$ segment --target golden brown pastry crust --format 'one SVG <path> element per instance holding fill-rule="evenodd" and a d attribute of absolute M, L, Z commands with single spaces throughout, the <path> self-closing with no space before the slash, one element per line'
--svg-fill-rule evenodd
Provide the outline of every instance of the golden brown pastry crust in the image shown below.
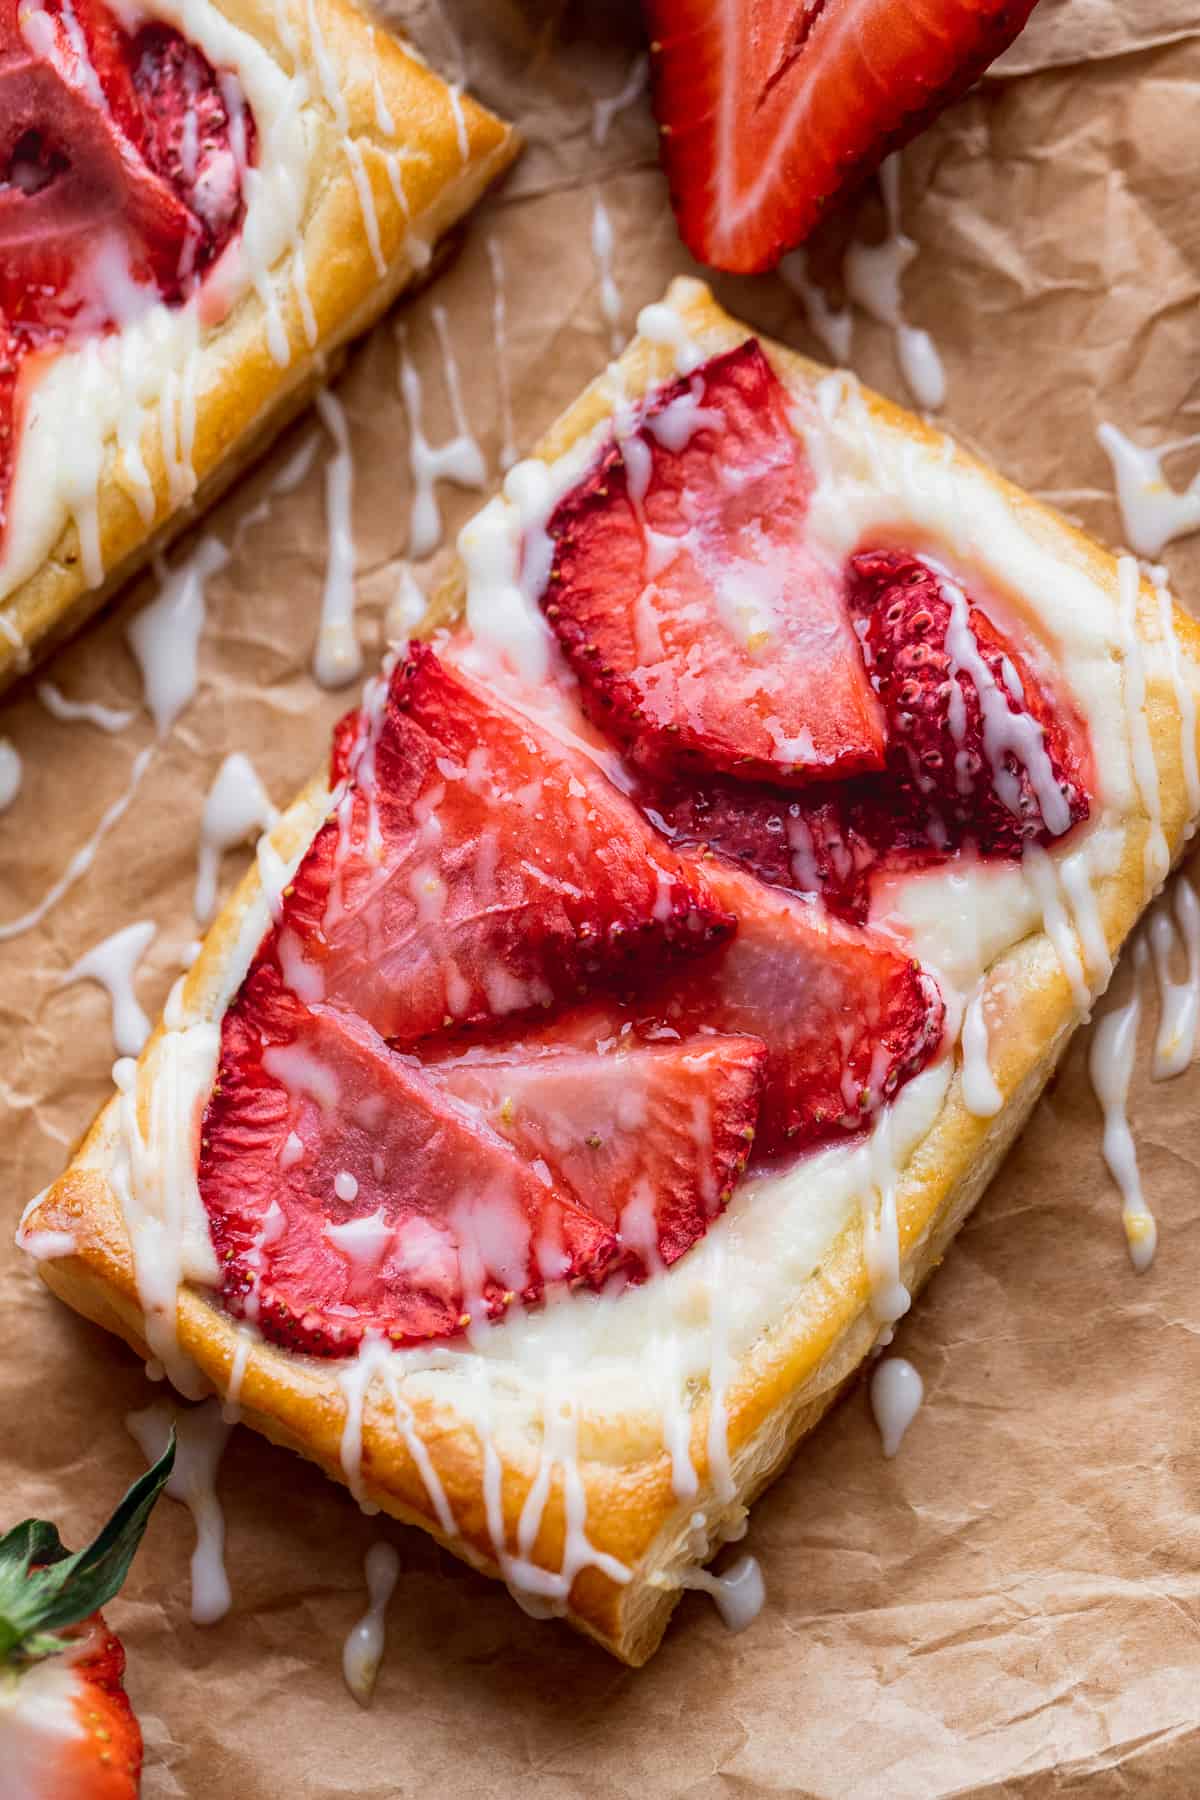
<path fill-rule="evenodd" d="M 131 576 L 213 502 L 305 405 L 315 389 L 334 372 L 348 342 L 366 330 L 424 269 L 436 241 L 471 208 L 520 148 L 514 130 L 446 82 L 348 0 L 314 0 L 324 48 L 348 113 L 348 131 L 338 129 L 315 70 L 307 0 L 284 0 L 276 7 L 253 0 L 210 0 L 220 14 L 252 35 L 287 74 L 301 67 L 308 75 L 309 96 L 302 109 L 310 135 L 309 192 L 299 233 L 317 336 L 310 347 L 287 257 L 267 277 L 278 298 L 291 357 L 282 367 L 271 353 L 264 300 L 253 290 L 244 295 L 221 322 L 200 334 L 201 365 L 192 458 L 197 490 L 183 506 L 172 502 L 157 407 L 145 417 L 140 447 L 155 499 L 153 518 L 145 522 L 121 476 L 116 443 L 107 446 L 96 495 L 104 580 L 92 587 L 84 575 L 76 523 L 69 519 L 41 567 L 0 601 L 0 691 L 92 615 Z M 385 273 L 376 265 L 345 147 L 347 135 L 360 151 L 373 197 Z M 401 165 L 408 217 L 395 196 L 382 151 L 396 146 L 420 152 Z M 379 128 L 373 71 L 398 135 L 390 140 Z M 281 35 L 281 23 L 299 47 L 295 58 Z"/>
<path fill-rule="evenodd" d="M 647 1438 L 644 1414 L 621 1422 L 581 1420 L 579 1463 L 586 1492 L 588 1538 L 635 1572 L 626 1586 L 589 1566 L 573 1582 L 568 1618 L 620 1658 L 636 1667 L 654 1653 L 678 1595 L 678 1572 L 697 1561 L 687 1528 L 696 1511 L 704 1513 L 710 1554 L 859 1367 L 876 1338 L 859 1224 L 848 1225 L 820 1269 L 740 1361 L 726 1395 L 735 1499 L 723 1505 L 716 1497 L 707 1452 L 708 1398 L 699 1393 L 692 1414 L 691 1455 L 700 1483 L 695 1498 L 677 1499 L 661 1437 Z M 957 1065 L 940 1112 L 901 1176 L 897 1196 L 903 1280 L 914 1292 L 937 1263 L 1021 1128 L 1081 1017 L 1056 954 L 1044 932 L 1034 931 L 991 966 L 986 989 L 990 1066 L 1005 1103 L 996 1118 L 976 1118 L 964 1105 Z M 454 1553 L 493 1574 L 499 1573 L 485 1516 L 481 1441 L 475 1427 L 449 1405 L 413 1402 L 414 1420 L 460 1529 L 448 1539 L 385 1399 L 376 1389 L 367 1395 L 363 1420 L 363 1489 L 386 1512 L 429 1531 Z M 77 1253 L 40 1265 L 44 1279 L 62 1298 L 145 1353 L 131 1252 L 116 1197 L 106 1177 L 116 1120 L 111 1103 L 99 1116 L 70 1168 L 31 1214 L 30 1229 L 72 1232 Z M 339 1450 L 347 1402 L 331 1367 L 257 1344 L 249 1355 L 240 1399 L 247 1423 L 343 1479 Z M 1064 562 L 1081 568 L 1117 601 L 1117 559 L 1047 509 L 955 449 L 954 456 L 989 483 L 1032 534 Z M 1188 819 L 1179 709 L 1174 686 L 1150 673 L 1145 708 L 1161 787 L 1162 825 L 1173 856 L 1180 852 Z M 1146 904 L 1143 855 L 1150 821 L 1137 814 L 1122 826 L 1119 864 L 1095 883 L 1099 915 L 1110 951 L 1116 952 Z M 234 1322 L 199 1292 L 185 1287 L 178 1296 L 179 1343 L 221 1392 L 226 1388 L 238 1340 Z M 216 922 L 186 983 L 185 1011 L 213 1014 L 242 921 L 259 890 L 253 869 Z M 509 1549 L 538 1463 L 537 1435 L 506 1430 L 499 1442 L 504 1523 Z M 704 352 L 716 353 L 750 334 L 718 309 L 699 282 L 676 282 L 670 298 Z M 551 430 L 536 453 L 549 461 L 562 454 L 611 411 L 611 385 L 592 385 Z M 552 1572 L 561 1566 L 565 1531 L 561 1470 L 555 1473 L 532 1558 Z M 870 416 L 882 426 L 946 456 L 943 437 L 882 398 L 863 394 Z M 664 377 L 670 367 L 661 349 L 636 339 L 621 360 L 627 391 L 634 396 Z M 326 792 L 319 781 L 305 791 L 277 828 L 279 848 L 298 847 L 322 815 Z M 1200 628 L 1178 610 L 1175 620 L 1186 681 L 1200 694 Z M 785 348 L 763 345 L 782 378 L 800 388 L 827 373 Z M 1151 642 L 1160 634 L 1157 596 L 1144 584 L 1138 600 L 1138 633 Z M 431 627 L 461 604 L 461 577 L 442 588 Z"/>

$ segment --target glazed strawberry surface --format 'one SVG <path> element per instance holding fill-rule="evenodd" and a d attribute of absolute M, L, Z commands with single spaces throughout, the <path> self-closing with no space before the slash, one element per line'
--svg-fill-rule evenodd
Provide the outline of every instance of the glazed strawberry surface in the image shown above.
<path fill-rule="evenodd" d="M 220 1075 L 203 1124 L 200 1181 L 231 1305 L 278 1341 L 319 1354 L 346 1353 L 368 1332 L 406 1345 L 454 1337 L 474 1321 L 540 1302 L 554 1286 L 615 1292 L 676 1263 L 710 1230 L 743 1175 L 860 1135 L 945 1046 L 945 1007 L 929 971 L 869 925 L 872 884 L 904 868 L 1019 860 L 1028 845 L 1057 843 L 1089 814 L 1092 767 L 1086 731 L 1024 634 L 998 622 L 950 572 L 906 549 L 860 547 L 835 573 L 805 537 L 811 481 L 771 368 L 752 343 L 650 397 L 559 506 L 548 528 L 557 550 L 540 602 L 562 650 L 555 683 L 601 727 L 605 751 L 547 719 L 534 694 L 485 682 L 461 642 L 410 647 L 335 734 L 332 804 L 223 1023 Z M 757 667 L 717 589 L 735 564 L 742 585 L 766 589 L 783 665 L 797 672 L 775 692 L 792 736 L 820 734 L 829 694 L 855 745 L 816 779 L 763 750 Z M 669 628 L 655 642 L 654 710 L 639 705 L 646 662 L 629 625 L 650 586 Z M 705 518 L 712 551 L 681 550 L 677 585 L 659 537 L 684 538 Z M 742 503 L 748 491 L 778 516 L 760 531 Z M 757 751 L 740 764 L 731 753 L 740 716 Z M 687 683 L 699 645 L 713 693 Z"/>
<path fill-rule="evenodd" d="M 173 28 L 150 21 L 128 31 L 100 0 L 48 0 L 45 6 L 0 0 L 0 529 L 3 533 L 28 384 L 40 364 L 57 350 L 113 329 L 159 300 L 175 305 L 186 299 L 238 229 L 244 211 L 243 174 L 255 151 L 255 125 L 230 71 L 217 71 Z"/>
<path fill-rule="evenodd" d="M 556 552 L 542 603 L 595 723 L 621 739 L 639 765 L 658 770 L 716 770 L 790 783 L 881 768 L 885 749 L 880 711 L 854 643 L 838 572 L 813 553 L 803 529 L 812 476 L 787 418 L 787 396 L 756 343 L 750 341 L 674 384 L 646 408 L 636 429 L 607 449 L 589 475 L 559 506 L 548 527 Z"/>

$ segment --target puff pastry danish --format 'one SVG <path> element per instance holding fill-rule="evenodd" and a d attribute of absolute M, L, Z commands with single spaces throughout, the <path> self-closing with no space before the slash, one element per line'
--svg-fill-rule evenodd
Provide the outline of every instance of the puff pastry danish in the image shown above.
<path fill-rule="evenodd" d="M 431 257 L 436 241 L 516 153 L 513 132 L 431 71 L 346 0 L 141 0 L 133 7 L 92 0 L 3 0 L 0 4 L 0 686 L 74 627 L 226 485 L 298 409 L 349 339 L 366 328 Z"/>
<path fill-rule="evenodd" d="M 1151 583 L 908 414 L 744 329 L 686 280 L 640 316 L 638 335 L 465 530 L 433 644 L 402 646 L 337 734 L 332 761 L 271 832 L 138 1063 L 118 1064 L 118 1087 L 64 1177 L 30 1207 L 21 1234 L 54 1292 L 165 1365 L 186 1393 L 212 1383 L 258 1429 L 507 1584 L 527 1608 L 561 1613 L 632 1665 L 654 1652 L 674 1603 L 908 1303 L 987 1184 L 1200 809 L 1196 756 L 1197 628 Z"/>

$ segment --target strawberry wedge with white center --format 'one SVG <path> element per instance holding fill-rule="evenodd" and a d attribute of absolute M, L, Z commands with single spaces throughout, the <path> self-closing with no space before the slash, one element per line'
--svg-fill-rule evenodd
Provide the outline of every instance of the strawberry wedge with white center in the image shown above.
<path fill-rule="evenodd" d="M 144 1740 L 123 1684 L 126 1652 L 99 1609 L 119 1592 L 153 1509 L 172 1472 L 176 1448 L 174 1430 L 161 1457 L 131 1488 L 92 1542 L 73 1554 L 67 1551 L 53 1523 L 28 1518 L 0 1536 L 0 1792 L 5 1800 L 135 1800 L 140 1790 Z"/>
<path fill-rule="evenodd" d="M 674 954 L 704 951 L 730 935 L 734 921 L 640 815 L 585 756 L 491 698 L 469 677 L 444 665 L 427 645 L 415 645 L 396 667 L 381 716 L 365 729 L 349 787 L 304 859 L 284 902 L 277 947 L 285 980 L 303 999 L 336 1002 L 365 1018 L 385 1039 L 407 1046 L 440 1029 L 542 1010 Z"/>
<path fill-rule="evenodd" d="M 472 1315 L 498 1316 L 516 1301 L 536 1301 L 548 1282 L 600 1283 L 618 1254 L 616 1235 L 475 1115 L 428 1081 L 412 1060 L 393 1051 L 361 1020 L 325 1007 L 307 1008 L 282 989 L 269 960 L 258 963 L 223 1023 L 221 1067 L 203 1124 L 199 1179 L 230 1308 L 255 1321 L 270 1340 L 318 1356 L 351 1354 L 368 1330 L 404 1344 L 444 1338 L 459 1333 Z"/>
<path fill-rule="evenodd" d="M 755 340 L 748 341 L 656 394 L 635 430 L 609 446 L 589 475 L 561 502 L 549 524 L 555 559 L 540 603 L 579 682 L 589 717 L 620 740 L 644 768 L 661 771 L 722 773 L 791 784 L 879 769 L 884 761 L 882 719 L 858 650 L 845 600 L 843 572 L 820 558 L 806 542 L 806 514 L 813 481 L 800 442 L 788 422 L 786 393 Z"/>
<path fill-rule="evenodd" d="M 557 1052 L 519 1044 L 501 1054 L 482 1053 L 430 1068 L 430 1078 L 479 1114 L 528 1161 L 539 1161 L 590 1210 L 620 1233 L 623 1271 L 639 1276 L 678 1260 L 704 1233 L 728 1200 L 752 1147 L 766 1050 L 757 1038 L 714 1036 L 650 1045 L 622 1038 L 603 1051 Z"/>
<path fill-rule="evenodd" d="M 698 260 L 728 271 L 750 273 L 766 269 L 809 233 L 833 199 L 849 191 L 974 82 L 1024 27 L 1036 0 L 642 0 L 651 42 L 651 75 L 662 154 L 681 237 Z"/>
<path fill-rule="evenodd" d="M 706 864 L 706 876 L 718 896 L 738 914 L 738 932 L 728 947 L 702 966 L 668 977 L 658 990 L 638 996 L 633 1008 L 639 1019 L 656 1018 L 687 1035 L 701 1028 L 756 1035 L 767 1045 L 767 1063 L 755 1145 L 756 1161 L 807 1148 L 868 1125 L 903 1083 L 926 1064 L 941 1044 L 944 1010 L 934 982 L 889 944 L 830 916 L 815 901 L 791 897 L 715 859 Z"/>

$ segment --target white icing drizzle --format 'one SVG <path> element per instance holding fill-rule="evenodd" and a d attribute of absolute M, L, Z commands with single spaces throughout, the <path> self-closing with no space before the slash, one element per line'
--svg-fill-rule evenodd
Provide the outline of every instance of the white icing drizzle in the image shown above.
<path fill-rule="evenodd" d="M 239 1422 L 241 1415 L 240 1399 L 246 1370 L 251 1352 L 258 1339 L 257 1334 L 250 1326 L 243 1324 L 237 1327 L 235 1335 L 237 1340 L 225 1394 L 221 1402 L 222 1416 L 229 1425 Z"/>
<path fill-rule="evenodd" d="M 1170 853 L 1163 829 L 1160 787 L 1157 763 L 1150 733 L 1146 701 L 1146 676 L 1144 650 L 1137 626 L 1137 609 L 1142 577 L 1135 558 L 1127 556 L 1118 559 L 1118 618 L 1123 661 L 1123 691 L 1135 778 L 1148 821 L 1148 834 L 1145 849 L 1145 879 L 1151 890 L 1159 886 L 1170 868 Z"/>
<path fill-rule="evenodd" d="M 21 789 L 23 774 L 22 758 L 9 738 L 0 737 L 0 812 L 7 810 L 15 801 Z"/>
<path fill-rule="evenodd" d="M 688 1567 L 680 1572 L 678 1584 L 681 1588 L 702 1591 L 710 1595 L 726 1628 L 735 1634 L 747 1629 L 759 1616 L 765 1602 L 765 1585 L 760 1564 L 755 1556 L 743 1555 L 720 1576 L 705 1568 Z"/>
<path fill-rule="evenodd" d="M 1060 894 L 1056 864 L 1043 847 L 1030 843 L 1023 852 L 1022 865 L 1041 911 L 1043 927 L 1050 939 L 1080 1012 L 1085 1015 L 1090 1011 L 1092 997 L 1073 928 Z"/>
<path fill-rule="evenodd" d="M 466 166 L 470 152 L 469 139 L 462 100 L 462 83 L 450 81 L 447 85 L 447 95 L 455 130 L 456 142 L 462 166 Z"/>
<path fill-rule="evenodd" d="M 333 116 L 338 131 L 345 135 L 349 128 L 349 114 L 337 69 L 330 54 L 318 16 L 315 0 L 306 0 L 306 14 L 309 39 L 309 47 L 322 95 Z"/>
<path fill-rule="evenodd" d="M 726 1504 L 735 1497 L 736 1489 L 731 1466 L 729 1444 L 728 1390 L 735 1372 L 735 1363 L 731 1352 L 728 1309 L 726 1303 L 728 1277 L 723 1240 L 718 1240 L 709 1261 L 707 1276 L 707 1297 L 709 1313 L 709 1407 L 706 1449 L 713 1492 L 719 1503 Z"/>
<path fill-rule="evenodd" d="M 382 250 L 379 217 L 370 176 L 366 167 L 361 146 L 348 134 L 343 143 L 358 201 L 370 252 L 378 275 L 382 278 L 387 274 L 387 263 Z"/>
<path fill-rule="evenodd" d="M 778 266 L 779 274 L 802 302 L 810 329 L 836 364 L 846 364 L 851 354 L 853 332 L 853 315 L 849 307 L 838 309 L 831 306 L 822 288 L 810 276 L 806 250 L 802 248 L 784 254 Z"/>
<path fill-rule="evenodd" d="M 222 762 L 204 801 L 192 911 L 198 924 L 207 925 L 216 910 L 218 880 L 223 853 L 246 841 L 252 832 L 270 830 L 278 816 L 249 758 L 242 752 L 231 752 Z"/>
<path fill-rule="evenodd" d="M 880 180 L 888 229 L 886 237 L 877 245 L 852 243 L 845 253 L 845 280 L 848 293 L 875 320 L 893 329 L 897 356 L 904 378 L 916 402 L 927 410 L 937 410 L 945 400 L 945 373 L 936 347 L 927 331 L 913 327 L 905 318 L 900 284 L 902 275 L 918 254 L 918 244 L 901 230 L 899 189 L 900 171 L 899 152 L 894 154 L 881 165 Z"/>
<path fill-rule="evenodd" d="M 446 387 L 456 434 L 440 446 L 431 446 L 423 430 L 422 380 L 409 357 L 403 323 L 397 329 L 400 352 L 400 384 L 408 416 L 410 433 L 410 465 L 414 490 L 408 551 L 415 559 L 433 553 L 442 539 L 442 521 L 434 483 L 445 478 L 464 488 L 480 491 L 486 483 L 487 471 L 480 447 L 469 431 L 463 405 L 458 370 L 450 340 L 445 308 L 435 303 L 430 310 L 441 350 Z"/>
<path fill-rule="evenodd" d="M 499 453 L 499 468 L 503 474 L 516 463 L 518 455 L 515 445 L 511 384 L 508 366 L 508 341 L 505 273 L 502 250 L 498 238 L 490 235 L 486 241 L 493 286 L 492 312 L 496 378 L 501 434 L 501 445 Z"/>
<path fill-rule="evenodd" d="M 1139 937 L 1134 943 L 1132 996 L 1123 1006 L 1112 1008 L 1094 1024 L 1087 1063 L 1092 1084 L 1104 1116 L 1103 1153 L 1107 1166 L 1122 1195 L 1122 1217 L 1131 1263 L 1138 1274 L 1145 1272 L 1153 1262 L 1157 1241 L 1157 1226 L 1144 1198 L 1135 1145 L 1126 1111 L 1141 1012 L 1139 978 L 1146 959 L 1145 945 Z"/>
<path fill-rule="evenodd" d="M 111 1001 L 113 1045 L 118 1056 L 138 1056 L 150 1034 L 150 1022 L 135 996 L 134 979 L 137 966 L 157 934 L 157 927 L 152 921 L 138 921 L 105 938 L 71 965 L 62 977 L 59 985 L 64 986 L 83 980 L 94 981 L 106 990 Z"/>
<path fill-rule="evenodd" d="M 116 734 L 124 730 L 132 721 L 135 715 L 131 710 L 109 708 L 97 702 L 71 701 L 65 697 L 57 686 L 48 681 L 40 681 L 35 689 L 38 700 L 53 717 L 62 722 L 86 722 L 109 734 Z"/>
<path fill-rule="evenodd" d="M 0 635 L 14 651 L 15 666 L 20 671 L 28 670 L 32 660 L 29 649 L 18 627 L 0 604 Z"/>
<path fill-rule="evenodd" d="M 999 1113 L 1003 1104 L 1003 1097 L 990 1068 L 988 1057 L 988 1032 L 984 1012 L 985 982 L 981 980 L 964 1013 L 961 1034 L 962 1070 L 961 1078 L 963 1102 L 975 1117 L 990 1118 Z"/>
<path fill-rule="evenodd" d="M 1200 529 L 1200 474 L 1182 492 L 1172 488 L 1162 467 L 1165 456 L 1200 442 L 1200 437 L 1192 437 L 1156 447 L 1139 447 L 1107 420 L 1097 429 L 1097 438 L 1110 461 L 1117 486 L 1117 495 L 1126 541 L 1137 554 L 1156 559 L 1173 539 Z"/>
<path fill-rule="evenodd" d="M 362 667 L 362 656 L 354 625 L 356 555 L 352 521 L 353 459 L 344 406 L 327 388 L 316 395 L 316 406 L 336 448 L 326 464 L 325 476 L 328 549 L 320 619 L 312 666 L 315 678 L 323 687 L 338 688 L 358 678 Z"/>
<path fill-rule="evenodd" d="M 23 1208 L 14 1238 L 15 1245 L 38 1261 L 50 1260 L 73 1255 L 77 1247 L 75 1236 L 69 1232 L 49 1229 L 35 1230 L 31 1228 L 29 1222 L 33 1214 L 48 1196 L 50 1189 L 45 1188 L 33 1196 Z"/>
<path fill-rule="evenodd" d="M 1189 814 L 1200 813 L 1200 769 L 1197 751 L 1197 712 L 1194 690 L 1184 671 L 1175 619 L 1174 606 L 1167 569 L 1160 565 L 1148 565 L 1146 571 L 1154 587 L 1158 603 L 1160 633 L 1167 657 L 1170 678 L 1180 719 L 1181 741 L 1181 756 Z M 1193 835 L 1194 827 L 1188 826 L 1187 836 Z"/>
<path fill-rule="evenodd" d="M 365 1708 L 370 1704 L 384 1650 L 386 1610 L 397 1581 L 400 1565 L 398 1553 L 390 1543 L 380 1539 L 369 1548 L 365 1557 L 364 1570 L 369 1602 L 367 1611 L 349 1631 L 343 1649 L 342 1667 L 346 1686 L 359 1705 Z"/>
<path fill-rule="evenodd" d="M 1160 1011 L 1152 1061 L 1152 1076 L 1157 1082 L 1177 1076 L 1189 1067 L 1195 1055 L 1200 1011 L 1200 902 L 1190 881 L 1181 874 L 1172 883 L 1169 901 L 1165 896 L 1152 911 L 1146 927 L 1158 991 Z M 1175 980 L 1170 973 L 1170 959 L 1176 943 L 1171 909 L 1183 943 L 1187 972 L 1185 980 Z"/>
<path fill-rule="evenodd" d="M 176 719 L 195 695 L 198 679 L 198 646 L 205 619 L 205 585 L 210 576 L 226 565 L 230 553 L 215 537 L 205 536 L 184 560 L 169 570 L 160 557 L 155 564 L 161 587 L 155 600 L 142 608 L 131 620 L 126 635 L 142 674 L 145 700 L 160 738 L 166 737 Z"/>
<path fill-rule="evenodd" d="M 191 1619 L 197 1625 L 215 1624 L 229 1611 L 232 1601 L 224 1560 L 224 1516 L 214 1487 L 217 1471 L 231 1428 L 215 1398 L 194 1407 L 176 1410 L 166 1401 L 153 1402 L 147 1409 L 126 1415 L 125 1424 L 151 1464 L 164 1452 L 172 1425 L 176 1431 L 176 1458 L 165 1488 L 166 1495 L 188 1507 L 194 1522 L 197 1539 L 191 1560 Z"/>
<path fill-rule="evenodd" d="M 637 334 L 652 343 L 667 347 L 673 351 L 676 371 L 680 374 L 690 374 L 706 359 L 706 351 L 692 336 L 683 317 L 676 308 L 667 302 L 656 302 L 642 308 L 637 317 Z"/>
<path fill-rule="evenodd" d="M 400 566 L 395 590 L 385 615 L 385 635 L 389 643 L 404 643 L 420 624 L 428 607 L 427 598 L 417 582 L 408 561 L 403 561 Z"/>
<path fill-rule="evenodd" d="M 105 810 L 88 840 L 73 854 L 62 874 L 32 908 L 15 919 L 0 924 L 0 942 L 8 941 L 40 923 L 70 888 L 90 870 L 102 841 L 128 810 L 153 755 L 153 749 L 148 746 L 139 752 L 134 760 L 128 784 L 122 792 Z"/>
<path fill-rule="evenodd" d="M 649 57 L 643 52 L 636 55 L 632 61 L 624 83 L 612 96 L 596 97 L 593 103 L 592 140 L 594 146 L 601 147 L 605 144 L 613 121 L 619 114 L 632 106 L 645 90 L 649 73 Z"/>
<path fill-rule="evenodd" d="M 881 1437 L 883 1455 L 889 1459 L 895 1457 L 906 1433 L 922 1403 L 924 1392 L 921 1376 L 910 1361 L 900 1356 L 889 1356 L 881 1359 L 877 1364 L 870 1381 L 870 1401 L 873 1415 Z"/>
<path fill-rule="evenodd" d="M 619 353 L 622 341 L 622 333 L 620 328 L 621 296 L 614 277 L 613 264 L 614 237 L 610 216 L 602 200 L 597 196 L 594 201 L 591 237 L 591 244 L 599 278 L 601 309 L 609 329 L 610 347 L 614 355 Z"/>
<path fill-rule="evenodd" d="M 890 1327 L 910 1309 L 911 1295 L 902 1278 L 897 1196 L 899 1173 L 895 1150 L 892 1108 L 883 1109 L 875 1130 L 869 1138 L 871 1175 L 874 1192 L 865 1189 L 862 1206 L 864 1259 L 868 1275 L 870 1311 L 881 1326 Z"/>
<path fill-rule="evenodd" d="M 163 1027 L 139 1064 L 126 1057 L 114 1063 L 116 1123 L 108 1174 L 121 1206 L 133 1253 L 135 1275 L 147 1344 L 177 1389 L 190 1398 L 201 1398 L 208 1388 L 177 1341 L 177 1312 L 180 1286 L 187 1278 L 214 1287 L 220 1276 L 198 1187 L 195 1147 L 200 1117 L 216 1076 L 220 1038 L 220 1024 L 207 1018 L 187 1022 L 180 1002 L 184 977 L 180 977 L 164 1008 Z"/>

